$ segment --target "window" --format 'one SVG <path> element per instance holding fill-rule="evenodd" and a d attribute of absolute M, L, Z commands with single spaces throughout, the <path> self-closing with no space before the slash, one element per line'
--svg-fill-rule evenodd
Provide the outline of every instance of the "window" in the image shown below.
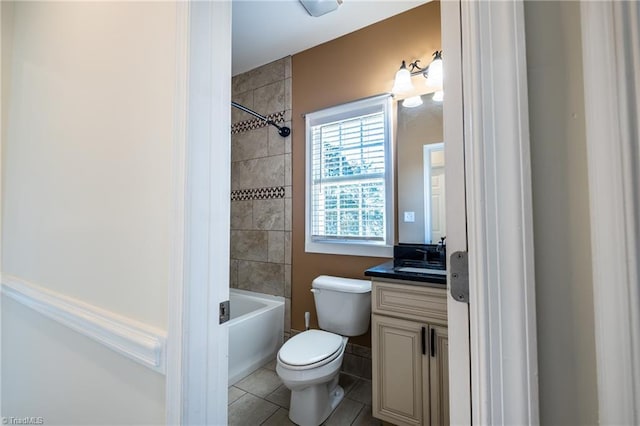
<path fill-rule="evenodd" d="M 393 197 L 391 149 L 391 96 L 384 95 L 345 104 L 308 114 L 306 118 L 307 185 L 306 190 L 306 233 L 305 250 L 309 252 L 388 257 L 392 257 L 393 237 Z"/>

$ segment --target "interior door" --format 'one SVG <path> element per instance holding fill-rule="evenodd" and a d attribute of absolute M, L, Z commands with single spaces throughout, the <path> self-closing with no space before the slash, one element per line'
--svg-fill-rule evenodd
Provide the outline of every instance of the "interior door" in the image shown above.
<path fill-rule="evenodd" d="M 444 78 L 444 102 L 443 107 L 445 159 L 445 180 L 447 189 L 446 204 L 446 241 L 448 257 L 447 268 L 449 272 L 448 281 L 448 290 L 451 285 L 451 270 L 450 257 L 452 253 L 459 251 L 467 251 L 467 222 L 466 213 L 463 114 L 461 27 L 460 2 L 442 2 L 441 7 Z M 469 305 L 455 300 L 448 291 L 449 372 L 450 424 L 471 424 L 471 389 Z"/>

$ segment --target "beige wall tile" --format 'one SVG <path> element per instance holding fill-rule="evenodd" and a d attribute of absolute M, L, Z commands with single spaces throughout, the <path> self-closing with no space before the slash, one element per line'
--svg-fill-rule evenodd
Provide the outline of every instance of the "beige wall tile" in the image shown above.
<path fill-rule="evenodd" d="M 279 296 L 284 296 L 284 265 L 272 263 L 245 261 L 239 261 L 238 268 L 238 288 L 253 291 Z"/>
<path fill-rule="evenodd" d="M 253 93 L 253 89 L 245 92 L 232 95 L 232 101 L 236 102 L 250 109 L 254 109 Z M 256 118 L 251 115 L 241 110 L 231 106 L 231 123 L 233 124 L 242 121 L 244 121 Z"/>
<path fill-rule="evenodd" d="M 284 228 L 287 232 L 291 230 L 292 212 L 292 201 L 290 198 L 286 198 L 286 194 L 285 192 L 284 207 Z"/>
<path fill-rule="evenodd" d="M 284 90 L 285 94 L 284 99 L 284 109 L 286 110 L 290 110 L 291 108 L 292 103 L 291 96 L 292 78 L 288 78 L 284 80 Z"/>
<path fill-rule="evenodd" d="M 292 249 L 291 232 L 288 231 L 284 233 L 284 263 L 289 265 L 293 262 L 291 261 L 292 255 Z"/>
<path fill-rule="evenodd" d="M 284 273 L 285 293 L 285 297 L 290 298 L 291 298 L 291 265 L 289 265 L 285 264 Z"/>
<path fill-rule="evenodd" d="M 284 66 L 284 79 L 292 77 L 291 68 L 291 56 L 286 56 L 288 57 L 283 58 Z"/>
<path fill-rule="evenodd" d="M 265 157 L 269 155 L 269 131 L 267 127 L 263 127 L 231 135 L 231 161 L 235 162 L 240 161 Z"/>
<path fill-rule="evenodd" d="M 230 250 L 231 254 L 231 258 L 241 260 L 268 261 L 268 233 L 264 231 L 244 230 L 231 230 L 231 245 Z"/>
<path fill-rule="evenodd" d="M 284 185 L 286 186 L 291 185 L 291 154 L 285 154 L 284 157 Z"/>
<path fill-rule="evenodd" d="M 284 263 L 285 249 L 285 232 L 281 231 L 268 231 L 268 261 L 274 263 Z"/>
<path fill-rule="evenodd" d="M 230 287 L 233 288 L 238 288 L 238 261 L 234 259 L 230 259 Z"/>
<path fill-rule="evenodd" d="M 265 115 L 271 114 L 283 111 L 285 110 L 285 85 L 284 81 L 277 81 L 254 90 L 254 104 L 256 112 Z"/>
<path fill-rule="evenodd" d="M 277 128 L 273 126 L 269 126 L 268 135 L 268 151 L 269 155 L 277 155 L 285 153 L 285 142 L 288 138 L 290 141 L 290 136 L 285 138 L 280 136 L 279 132 Z M 284 126 L 287 124 L 278 124 Z"/>
<path fill-rule="evenodd" d="M 232 183 L 231 181 L 232 190 L 280 186 L 284 186 L 284 156 L 280 155 L 250 160 L 240 161 L 232 163 Z"/>
<path fill-rule="evenodd" d="M 293 137 L 289 136 L 287 138 L 283 138 L 284 140 L 284 153 L 291 153 L 292 147 L 292 138 Z M 292 125 L 290 119 L 289 120 L 284 122 L 284 125 L 290 128 L 292 133 L 293 133 Z"/>
<path fill-rule="evenodd" d="M 253 225 L 253 202 L 250 200 L 244 200 L 240 201 L 231 201 L 231 230 L 251 230 Z"/>
<path fill-rule="evenodd" d="M 284 199 L 269 199 L 265 200 L 254 200 L 253 205 L 253 225 L 255 229 L 268 230 L 284 230 Z"/>
<path fill-rule="evenodd" d="M 289 298 L 285 298 L 285 308 L 284 327 L 284 331 L 286 332 L 290 332 L 291 326 L 291 299 Z"/>

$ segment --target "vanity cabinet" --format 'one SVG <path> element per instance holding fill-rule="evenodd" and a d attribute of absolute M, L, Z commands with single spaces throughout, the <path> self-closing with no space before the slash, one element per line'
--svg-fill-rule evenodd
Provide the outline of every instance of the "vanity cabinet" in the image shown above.
<path fill-rule="evenodd" d="M 376 279 L 372 280 L 372 337 L 373 387 L 372 391 L 373 415 L 382 420 L 398 425 L 426 425 L 437 426 L 449 424 L 448 348 L 447 327 L 447 304 L 446 289 L 404 284 L 400 281 Z"/>

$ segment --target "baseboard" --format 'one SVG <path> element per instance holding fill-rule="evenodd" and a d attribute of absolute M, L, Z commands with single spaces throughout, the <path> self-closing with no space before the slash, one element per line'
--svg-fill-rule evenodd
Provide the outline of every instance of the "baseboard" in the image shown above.
<path fill-rule="evenodd" d="M 166 332 L 107 310 L 89 304 L 34 284 L 13 276 L 2 275 L 2 294 L 67 327 L 159 373 L 165 374 Z"/>

